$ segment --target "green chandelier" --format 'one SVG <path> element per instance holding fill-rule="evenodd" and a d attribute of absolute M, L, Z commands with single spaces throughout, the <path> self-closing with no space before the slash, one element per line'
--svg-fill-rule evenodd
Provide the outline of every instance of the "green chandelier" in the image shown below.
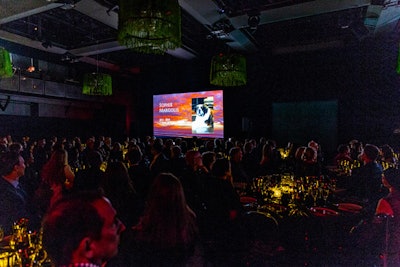
<path fill-rule="evenodd" d="M 9 53 L 6 49 L 2 48 L 0 48 L 0 77 L 4 78 L 8 78 L 13 76 L 13 71 L 10 54 Z"/>
<path fill-rule="evenodd" d="M 181 13 L 179 4 L 177 0 L 119 0 L 118 40 L 120 44 L 132 49 L 137 52 L 151 54 L 162 54 L 169 49 L 175 49 L 181 46 Z"/>
<path fill-rule="evenodd" d="M 237 54 L 232 54 L 226 55 L 220 54 L 213 57 L 212 59 L 210 73 L 210 84 L 220 86 L 239 86 L 246 85 L 247 81 L 246 60 L 244 56 Z"/>
<path fill-rule="evenodd" d="M 111 76 L 107 74 L 97 73 L 89 73 L 84 75 L 82 94 L 89 95 L 107 96 L 112 95 L 112 80 Z"/>

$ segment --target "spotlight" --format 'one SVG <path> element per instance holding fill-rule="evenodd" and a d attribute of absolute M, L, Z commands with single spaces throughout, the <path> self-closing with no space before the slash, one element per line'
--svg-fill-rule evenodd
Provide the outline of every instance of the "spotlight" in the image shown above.
<path fill-rule="evenodd" d="M 35 67 L 33 65 L 29 66 L 26 70 L 27 72 L 31 73 L 35 71 Z"/>
<path fill-rule="evenodd" d="M 46 40 L 42 42 L 42 46 L 47 49 L 48 47 L 52 47 L 52 45 L 51 41 Z"/>
<path fill-rule="evenodd" d="M 249 26 L 251 30 L 256 30 L 260 22 L 260 17 L 259 15 L 255 15 L 253 16 L 249 16 L 248 21 L 248 26 Z"/>

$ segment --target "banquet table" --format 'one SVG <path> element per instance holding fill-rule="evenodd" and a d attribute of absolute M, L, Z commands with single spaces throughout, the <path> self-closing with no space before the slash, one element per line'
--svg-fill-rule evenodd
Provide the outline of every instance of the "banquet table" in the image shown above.
<path fill-rule="evenodd" d="M 358 238 L 358 228 L 362 228 L 367 220 L 363 208 L 363 202 L 357 199 L 342 197 L 340 188 L 336 188 L 337 178 L 325 175 L 305 177 L 296 177 L 291 173 L 275 174 L 254 178 L 252 184 L 245 190 L 239 190 L 242 204 L 246 212 L 261 214 L 268 220 L 276 224 L 278 231 L 277 235 L 280 243 L 285 250 L 282 257 L 277 259 L 276 266 L 290 266 L 294 262 L 298 262 L 300 266 L 340 266 L 357 265 L 362 259 L 355 256 L 353 249 Z M 378 254 L 372 256 L 376 262 L 380 260 Z"/>

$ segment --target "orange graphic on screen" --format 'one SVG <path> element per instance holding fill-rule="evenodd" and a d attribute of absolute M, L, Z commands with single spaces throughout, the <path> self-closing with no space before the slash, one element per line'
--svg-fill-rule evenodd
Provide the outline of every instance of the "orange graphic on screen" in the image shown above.
<path fill-rule="evenodd" d="M 161 95 L 157 95 L 153 96 L 154 136 L 185 137 L 190 137 L 194 135 L 199 136 L 214 137 L 223 138 L 223 127 L 224 123 L 223 116 L 223 97 L 222 90 L 217 91 L 208 91 L 188 93 Z"/>

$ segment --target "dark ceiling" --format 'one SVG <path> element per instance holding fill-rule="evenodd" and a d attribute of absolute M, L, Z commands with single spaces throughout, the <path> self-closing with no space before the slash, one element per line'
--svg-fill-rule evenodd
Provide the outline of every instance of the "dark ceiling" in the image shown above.
<path fill-rule="evenodd" d="M 71 64 L 92 66 L 99 66 L 113 72 L 125 74 L 134 73 L 141 68 L 172 61 L 185 61 L 197 58 L 207 60 L 220 49 L 228 49 L 250 56 L 260 54 L 275 55 L 353 45 L 360 42 L 367 36 L 375 36 L 390 31 L 400 16 L 400 9 L 398 1 L 388 0 L 376 1 L 372 0 L 345 0 L 337 1 L 313 0 L 179 0 L 182 12 L 182 47 L 162 55 L 139 54 L 118 44 L 116 40 L 118 19 L 118 0 L 82 0 L 78 1 L 66 0 L 59 1 L 39 0 L 34 1 L 18 0 L 18 4 L 9 0 L 0 2 L 0 45 L 6 47 L 11 52 L 44 59 L 61 64 Z"/>

